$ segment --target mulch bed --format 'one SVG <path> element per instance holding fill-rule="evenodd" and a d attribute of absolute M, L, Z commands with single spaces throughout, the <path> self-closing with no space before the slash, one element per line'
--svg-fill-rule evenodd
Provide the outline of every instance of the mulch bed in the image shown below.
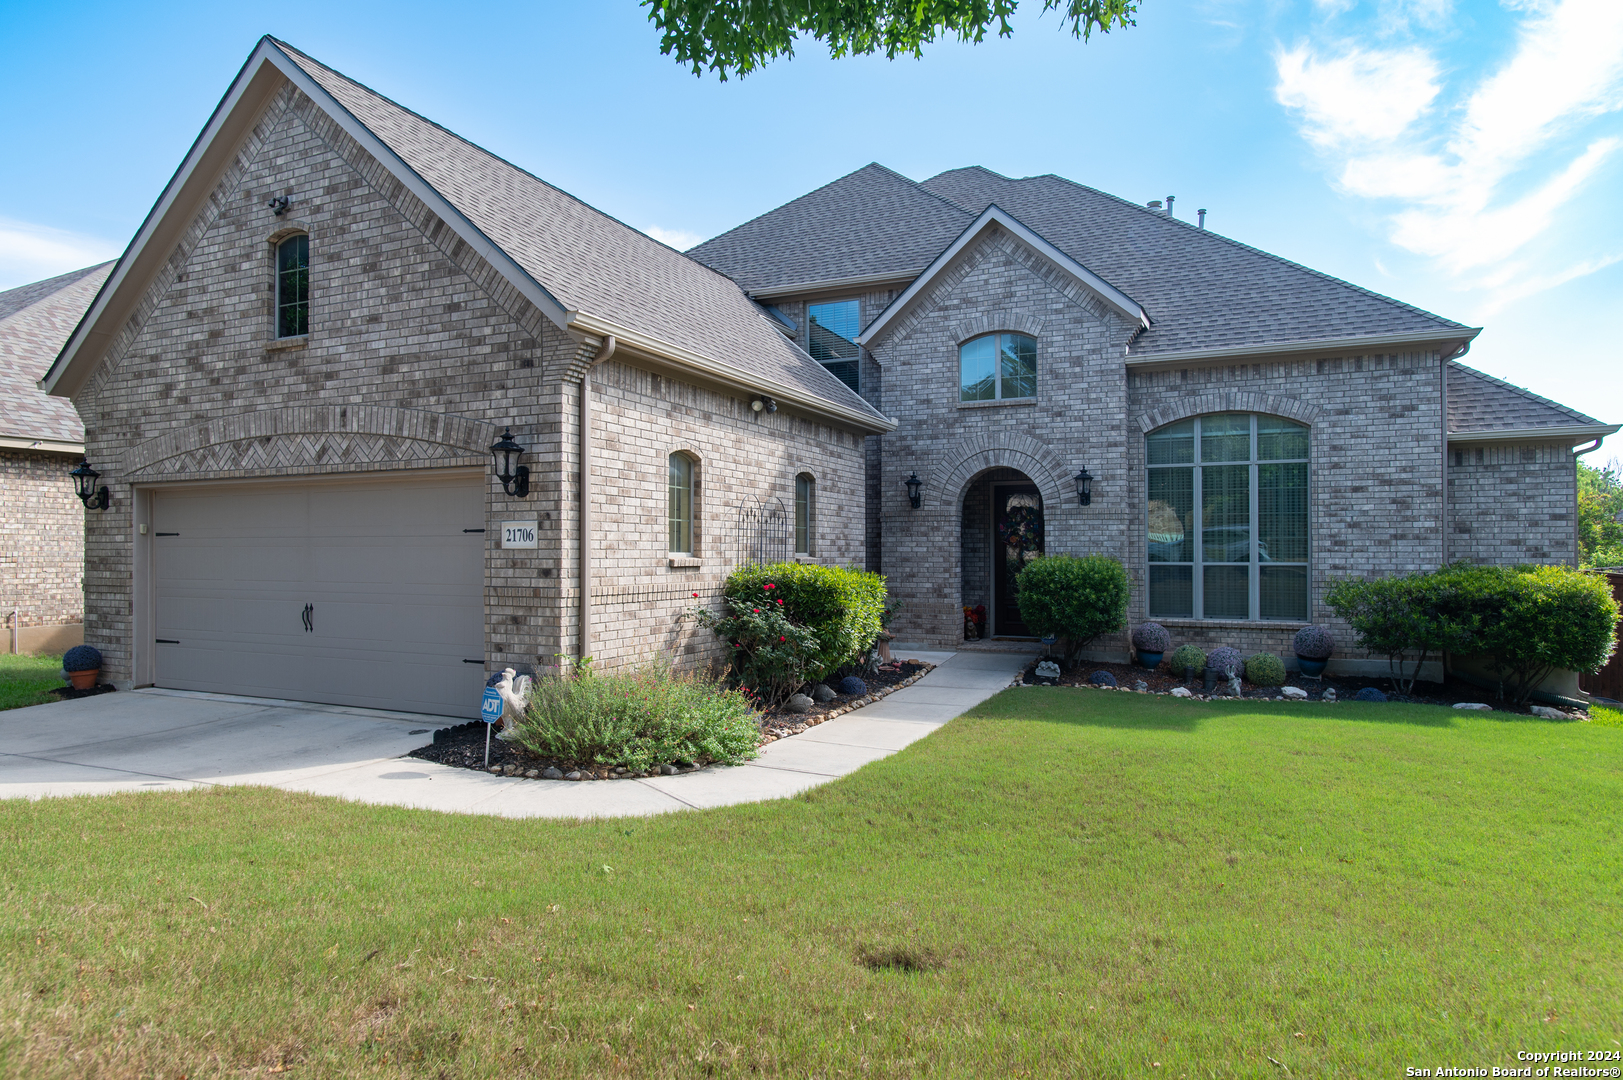
<path fill-rule="evenodd" d="M 1319 701 L 1325 689 L 1334 688 L 1337 700 L 1349 701 L 1364 687 L 1377 688 L 1392 702 L 1451 706 L 1460 702 L 1489 703 L 1498 711 L 1527 713 L 1532 705 L 1514 705 L 1494 698 L 1492 692 L 1451 677 L 1443 684 L 1419 681 L 1412 695 L 1399 694 L 1393 679 L 1326 675 L 1321 679 L 1305 677 L 1298 672 L 1287 672 L 1286 686 L 1294 686 L 1308 692 L 1308 700 Z M 1082 661 L 1076 670 L 1062 673 L 1059 685 L 1097 689 L 1087 681 L 1097 671 L 1109 672 L 1117 681 L 1119 690 L 1166 694 L 1176 687 L 1186 687 L 1197 697 L 1206 698 L 1202 677 L 1198 674 L 1193 682 L 1185 682 L 1180 673 L 1175 677 L 1165 663 L 1150 672 L 1136 665 L 1091 661 Z M 1280 688 L 1257 687 L 1242 680 L 1242 696 L 1248 699 L 1272 699 L 1280 697 Z M 1025 669 L 1021 680 L 1027 685 L 1039 685 L 1033 671 L 1041 659 L 1059 659 L 1046 657 L 1034 659 Z M 1566 710 L 1578 716 L 1577 710 Z"/>
<path fill-rule="evenodd" d="M 59 696 L 60 700 L 74 700 L 114 692 L 117 688 L 111 684 L 98 684 L 92 688 L 83 690 L 75 689 L 71 685 L 54 688 L 48 692 Z"/>
<path fill-rule="evenodd" d="M 410 752 L 409 756 L 454 767 L 531 779 L 607 780 L 695 772 L 709 763 L 675 762 L 637 773 L 617 767 L 571 762 L 538 756 L 520 746 L 492 737 L 489 741 L 489 767 L 485 765 L 486 726 L 481 720 L 436 730 L 433 743 Z M 881 698 L 918 680 L 934 666 L 921 661 L 905 660 L 881 666 L 876 675 L 864 679 L 868 693 L 861 695 L 841 695 L 802 714 L 792 713 L 785 706 L 764 715 L 761 722 L 761 746 L 795 734 Z"/>

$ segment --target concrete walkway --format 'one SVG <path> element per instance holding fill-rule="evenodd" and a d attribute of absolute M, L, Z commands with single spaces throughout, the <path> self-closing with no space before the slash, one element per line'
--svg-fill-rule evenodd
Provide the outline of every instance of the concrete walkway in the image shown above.
<path fill-rule="evenodd" d="M 764 748 L 757 759 L 745 765 L 666 777 L 587 782 L 521 780 L 465 770 L 402 756 L 425 743 L 429 732 L 447 721 L 422 715 L 178 691 L 140 690 L 0 712 L 0 798 L 175 790 L 226 784 L 264 785 L 369 803 L 511 817 L 587 818 L 646 815 L 786 797 L 836 778 L 902 749 L 1007 686 L 1029 657 L 1023 653 L 929 652 L 911 649 L 895 653 L 939 665 L 918 682 L 879 701 Z"/>

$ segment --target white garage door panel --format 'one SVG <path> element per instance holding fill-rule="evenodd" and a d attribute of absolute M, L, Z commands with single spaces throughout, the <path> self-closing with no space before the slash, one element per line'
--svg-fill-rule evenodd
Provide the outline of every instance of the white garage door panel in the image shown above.
<path fill-rule="evenodd" d="M 306 485 L 269 484 L 154 492 L 155 680 L 161 686 L 453 715 L 475 716 L 483 677 L 483 534 L 465 532 L 483 526 L 482 477 Z"/>

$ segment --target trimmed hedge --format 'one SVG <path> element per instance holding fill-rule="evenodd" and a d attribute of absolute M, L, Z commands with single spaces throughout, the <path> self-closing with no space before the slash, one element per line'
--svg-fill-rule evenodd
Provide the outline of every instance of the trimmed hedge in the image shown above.
<path fill-rule="evenodd" d="M 1170 662 L 1173 673 L 1180 676 L 1185 667 L 1190 668 L 1197 674 L 1204 672 L 1207 661 L 1206 653 L 1194 644 L 1185 644 L 1177 649 L 1173 654 Z"/>
<path fill-rule="evenodd" d="M 1073 669 L 1083 648 L 1096 637 L 1125 627 L 1129 590 L 1127 573 L 1120 562 L 1107 556 L 1048 555 L 1034 559 L 1021 570 L 1016 580 L 1019 612 L 1028 630 L 1037 635 L 1053 634 L 1064 640 L 1065 667 Z"/>
<path fill-rule="evenodd" d="M 873 647 L 881 631 L 887 596 L 885 577 L 859 569 L 796 563 L 742 565 L 731 573 L 723 588 L 723 596 L 732 601 L 754 601 L 768 593 L 780 601 L 782 613 L 791 623 L 807 628 L 817 640 L 806 659 L 805 681 L 820 682 L 841 669 L 861 661 Z"/>
<path fill-rule="evenodd" d="M 1245 661 L 1245 676 L 1247 681 L 1257 687 L 1275 687 L 1283 685 L 1286 675 L 1285 667 L 1281 659 L 1272 653 L 1257 653 Z"/>

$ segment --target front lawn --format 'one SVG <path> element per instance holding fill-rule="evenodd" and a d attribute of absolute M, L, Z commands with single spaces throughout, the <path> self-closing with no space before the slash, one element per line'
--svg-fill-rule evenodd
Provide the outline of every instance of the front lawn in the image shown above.
<path fill-rule="evenodd" d="M 67 685 L 60 675 L 63 663 L 59 655 L 38 657 L 21 654 L 0 654 L 0 710 L 19 708 L 61 700 L 49 691 Z"/>
<path fill-rule="evenodd" d="M 1011 689 L 906 751 L 793 800 L 651 819 L 579 824 L 448 816 L 246 789 L 0 804 L 6 874 L 0 909 L 0 1074 L 36 1077 L 226 1075 L 496 1077 L 578 1075 L 1402 1077 L 1405 1068 L 1513 1066 L 1518 1051 L 1623 1049 L 1623 837 L 1623 728 L 1422 706 L 1188 701 L 1074 689 Z"/>

